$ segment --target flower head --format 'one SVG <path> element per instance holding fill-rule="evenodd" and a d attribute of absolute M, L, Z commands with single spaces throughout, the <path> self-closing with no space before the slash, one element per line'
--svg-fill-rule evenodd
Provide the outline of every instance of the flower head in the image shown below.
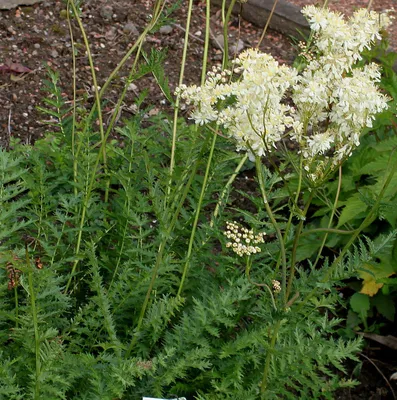
<path fill-rule="evenodd" d="M 261 252 L 261 248 L 256 245 L 259 244 L 264 243 L 264 237 L 266 234 L 265 232 L 255 235 L 252 229 L 250 230 L 246 228 L 240 226 L 235 222 L 226 222 L 226 230 L 224 234 L 230 241 L 226 243 L 226 247 L 230 248 L 237 254 L 241 257 L 245 255 L 249 256 Z"/>

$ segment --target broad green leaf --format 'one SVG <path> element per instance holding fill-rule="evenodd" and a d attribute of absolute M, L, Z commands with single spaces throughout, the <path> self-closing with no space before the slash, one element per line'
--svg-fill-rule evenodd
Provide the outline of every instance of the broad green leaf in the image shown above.
<path fill-rule="evenodd" d="M 350 302 L 350 304 L 353 311 L 355 312 L 364 320 L 367 318 L 368 312 L 370 309 L 370 300 L 368 296 L 364 294 L 360 293 L 356 293 L 351 297 Z"/>
<path fill-rule="evenodd" d="M 360 197 L 361 197 L 360 193 L 356 193 L 347 200 L 348 201 L 343 202 L 344 206 L 340 217 L 338 223 L 338 228 L 342 226 L 356 217 L 364 213 L 367 209 L 367 205 L 362 201 Z"/>
<path fill-rule="evenodd" d="M 378 293 L 373 299 L 372 302 L 375 306 L 380 314 L 382 314 L 384 317 L 393 322 L 395 317 L 395 307 L 393 298 L 391 296 L 383 295 L 382 293 Z"/>

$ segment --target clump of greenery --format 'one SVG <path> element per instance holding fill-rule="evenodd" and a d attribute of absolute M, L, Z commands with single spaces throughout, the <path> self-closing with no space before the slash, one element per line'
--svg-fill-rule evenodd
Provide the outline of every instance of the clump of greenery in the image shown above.
<path fill-rule="evenodd" d="M 124 90 L 108 126 L 102 122 L 102 96 L 114 76 L 131 54 L 136 55 L 127 83 L 145 74 L 153 73 L 167 98 L 173 101 L 157 54 L 142 54 L 141 46 L 146 35 L 161 23 L 165 2 L 156 1 L 152 21 L 100 91 L 95 89 L 95 104 L 90 109 L 67 106 L 58 87 L 58 74 L 49 71 L 48 94 L 41 109 L 53 118 L 53 130 L 31 147 L 14 142 L 9 151 L 0 150 L 0 263 L 0 343 L 0 397 L 7 399 L 133 399 L 182 396 L 203 400 L 329 398 L 338 387 L 351 387 L 356 383 L 346 377 L 344 360 L 355 359 L 362 343 L 359 338 L 347 340 L 336 334 L 343 322 L 335 313 L 343 301 L 336 290 L 341 281 L 356 275 L 358 268 L 394 239 L 393 233 L 358 249 L 352 246 L 380 209 L 391 179 L 388 174 L 360 226 L 353 231 L 337 257 L 321 257 L 326 238 L 315 259 L 298 244 L 314 233 L 347 233 L 331 225 L 337 206 L 331 204 L 327 226 L 304 228 L 311 214 L 310 202 L 320 199 L 332 172 L 313 178 L 311 170 L 306 180 L 302 156 L 275 149 L 268 167 L 247 141 L 245 148 L 255 160 L 255 188 L 250 194 L 241 183 L 244 169 L 253 169 L 246 154 L 236 153 L 234 144 L 215 125 L 195 126 L 178 117 L 178 96 L 173 119 L 161 113 L 148 119 L 143 97 L 137 100 L 137 114 L 116 128 L 123 145 L 111 138 Z M 67 15 L 82 27 L 75 3 L 69 1 Z M 96 89 L 95 70 L 88 50 Z M 281 162 L 272 162 L 276 154 Z"/>

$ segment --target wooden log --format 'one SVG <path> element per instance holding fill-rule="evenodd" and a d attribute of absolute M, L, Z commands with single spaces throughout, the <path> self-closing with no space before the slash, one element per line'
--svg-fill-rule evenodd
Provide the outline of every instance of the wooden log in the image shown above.
<path fill-rule="evenodd" d="M 270 28 L 286 35 L 300 36 L 299 31 L 303 32 L 307 36 L 310 31 L 309 25 L 301 12 L 301 8 L 292 4 L 285 0 L 279 0 L 276 7 L 269 26 Z M 235 13 L 241 13 L 241 16 L 246 20 L 260 27 L 264 27 L 274 4 L 274 0 L 248 0 L 248 2 L 242 4 L 237 1 L 233 11 Z M 222 4 L 222 0 L 212 0 L 212 3 L 221 6 Z M 230 5 L 230 0 L 227 0 L 227 5 Z"/>

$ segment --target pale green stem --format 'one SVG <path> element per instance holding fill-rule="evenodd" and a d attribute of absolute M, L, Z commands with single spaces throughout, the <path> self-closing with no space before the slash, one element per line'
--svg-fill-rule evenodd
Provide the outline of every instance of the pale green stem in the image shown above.
<path fill-rule="evenodd" d="M 41 373 L 40 350 L 40 340 L 38 328 L 37 312 L 36 305 L 36 301 L 33 282 L 33 273 L 31 264 L 29 258 L 29 253 L 26 247 L 26 264 L 28 268 L 28 272 L 29 294 L 31 302 L 32 315 L 34 332 L 35 340 L 35 383 L 34 400 L 40 400 L 40 377 Z"/>
<path fill-rule="evenodd" d="M 130 211 L 130 197 L 128 193 L 130 186 L 131 178 L 130 176 L 132 168 L 132 161 L 134 146 L 131 142 L 131 148 L 129 160 L 128 171 L 128 178 L 126 187 L 124 189 L 127 197 L 124 203 L 124 208 L 127 208 L 127 219 L 125 223 L 123 234 L 118 257 L 116 263 L 110 284 L 109 283 L 108 293 L 111 290 L 114 280 L 117 275 L 118 270 L 123 252 L 124 251 L 125 241 L 129 224 L 128 216 Z"/>
<path fill-rule="evenodd" d="M 76 59 L 74 37 L 70 17 L 70 1 L 73 0 L 68 0 L 67 5 L 67 20 L 70 38 L 71 42 L 72 60 L 72 77 L 73 81 L 72 86 L 73 94 L 72 117 L 72 127 L 71 140 L 73 163 L 73 179 L 75 184 L 74 187 L 74 193 L 76 197 L 78 193 L 77 182 L 78 160 L 76 156 L 75 142 L 76 138 L 75 136 L 76 118 L 76 79 L 77 81 L 76 72 Z"/>
<path fill-rule="evenodd" d="M 223 60 L 222 65 L 223 69 L 227 67 L 229 59 L 229 55 L 228 46 L 229 45 L 228 40 L 228 26 L 233 9 L 236 3 L 236 0 L 231 0 L 226 16 L 223 21 L 223 36 L 224 40 L 223 49 Z"/>
<path fill-rule="evenodd" d="M 291 256 L 291 262 L 286 297 L 288 302 L 290 294 L 291 294 L 292 286 L 295 274 L 296 253 L 298 246 L 301 233 L 306 216 L 310 205 L 314 195 L 314 190 L 310 194 L 309 198 L 302 213 L 300 221 L 296 230 L 292 249 Z"/>
<path fill-rule="evenodd" d="M 101 142 L 105 140 L 105 137 L 103 125 L 103 118 L 97 80 L 92 56 L 90 48 L 88 39 L 86 35 L 84 27 L 80 18 L 78 14 L 74 1 L 69 1 L 69 3 L 73 9 L 74 15 L 79 26 L 85 46 L 90 67 L 90 71 L 93 81 L 95 97 L 95 103 L 98 111 L 99 129 L 101 138 Z M 106 147 L 102 145 L 103 159 L 105 173 L 107 176 L 107 162 Z M 108 191 L 106 191 L 105 201 L 107 202 Z"/>
<path fill-rule="evenodd" d="M 246 262 L 245 274 L 249 282 L 253 285 L 257 287 L 265 287 L 268 291 L 269 292 L 272 303 L 273 306 L 275 311 L 277 311 L 277 307 L 275 301 L 272 290 L 270 288 L 267 284 L 263 283 L 258 283 L 253 281 L 250 275 L 250 271 L 252 266 L 252 261 L 250 257 L 248 255 Z"/>
<path fill-rule="evenodd" d="M 273 15 L 278 2 L 278 0 L 275 0 L 273 6 L 269 15 L 266 22 L 265 26 L 263 30 L 259 41 L 256 47 L 258 49 L 261 44 L 267 31 L 269 25 Z"/>
<path fill-rule="evenodd" d="M 299 200 L 302 182 L 302 178 L 303 170 L 302 166 L 303 164 L 303 157 L 301 154 L 300 158 L 299 177 L 298 182 L 298 186 L 295 194 L 295 198 L 286 226 L 283 237 L 284 239 L 284 243 L 286 243 L 289 232 L 292 222 L 293 217 Z M 275 269 L 275 275 L 276 273 L 277 275 L 281 260 L 281 255 L 280 253 Z M 283 182 L 287 185 L 289 185 L 287 183 L 283 178 Z M 278 175 L 282 177 L 281 172 L 280 171 Z"/>
<path fill-rule="evenodd" d="M 355 230 L 344 230 L 329 228 L 313 228 L 315 229 L 306 230 L 306 231 L 301 233 L 300 237 L 305 236 L 314 233 L 318 232 L 335 233 L 343 235 L 350 235 L 355 233 Z"/>
<path fill-rule="evenodd" d="M 171 190 L 171 185 L 173 173 L 175 165 L 175 156 L 177 133 L 177 127 L 179 111 L 180 97 L 179 94 L 176 99 L 173 118 L 173 125 L 172 138 L 171 151 L 170 166 L 169 173 L 170 179 L 167 196 L 164 207 L 166 208 Z M 187 16 L 183 50 L 181 64 L 181 68 L 179 76 L 179 81 L 178 86 L 181 86 L 183 84 L 184 76 L 184 72 L 186 63 L 190 29 L 191 18 L 193 5 L 193 0 L 189 0 Z"/>
<path fill-rule="evenodd" d="M 190 260 L 192 252 L 195 235 L 198 223 L 199 216 L 201 211 L 201 208 L 207 186 L 210 168 L 212 161 L 214 151 L 217 138 L 216 132 L 213 136 L 213 138 L 208 159 L 205 173 L 200 195 L 192 228 L 186 257 L 186 261 L 184 267 L 180 284 L 177 294 L 177 296 L 180 296 L 182 291 L 183 287 L 187 274 L 190 264 Z"/>
<path fill-rule="evenodd" d="M 337 188 L 337 192 L 335 198 L 328 225 L 328 229 L 330 229 L 331 228 L 336 209 L 337 209 L 337 204 L 338 202 L 341 189 L 342 179 L 342 166 L 339 166 L 338 184 Z M 326 241 L 328 237 L 328 232 L 325 233 L 327 234 L 325 234 L 319 250 L 315 261 L 312 268 L 314 269 L 319 261 L 321 257 L 321 254 L 325 245 Z"/>
<path fill-rule="evenodd" d="M 262 199 L 270 220 L 275 230 L 277 238 L 279 242 L 282 264 L 282 289 L 281 294 L 284 300 L 283 304 L 285 305 L 287 301 L 286 296 L 286 280 L 287 266 L 285 245 L 282 234 L 268 202 L 268 201 L 264 184 L 264 179 L 262 169 L 261 158 L 257 156 L 255 158 L 256 168 L 260 189 L 262 195 Z"/>
<path fill-rule="evenodd" d="M 238 174 L 248 158 L 248 154 L 246 153 L 241 160 L 226 184 L 219 198 L 212 217 L 210 223 L 210 227 L 213 227 L 214 223 L 214 221 L 217 217 L 219 213 L 220 208 L 227 193 L 230 187 L 233 183 Z"/>
<path fill-rule="evenodd" d="M 80 250 L 82 238 L 83 227 L 84 227 L 87 208 L 88 202 L 91 196 L 95 180 L 97 176 L 97 170 L 100 160 L 102 151 L 106 144 L 106 141 L 111 131 L 108 129 L 104 138 L 104 140 L 101 140 L 101 145 L 95 163 L 93 171 L 86 193 L 85 198 L 83 202 L 79 228 L 75 252 L 76 258 Z M 156 9 L 159 13 L 159 14 L 155 13 L 151 22 L 141 35 L 137 41 L 116 68 L 108 79 L 105 84 L 102 88 L 100 94 L 101 95 L 106 88 L 106 86 L 110 83 L 113 74 L 114 76 L 123 63 L 124 64 L 129 57 L 136 48 L 141 48 L 141 45 L 145 37 L 150 30 L 154 25 L 159 17 L 161 12 Z M 72 270 L 68 281 L 65 290 L 67 292 L 69 288 L 78 264 L 79 260 L 77 257 L 73 264 Z M 93 114 L 95 106 L 90 111 L 90 116 Z"/>
<path fill-rule="evenodd" d="M 206 75 L 208 58 L 209 45 L 210 35 L 210 14 L 211 2 L 210 0 L 206 0 L 206 16 L 205 33 L 204 44 L 203 57 L 203 61 L 201 75 L 201 85 L 204 85 L 206 79 Z"/>
<path fill-rule="evenodd" d="M 17 330 L 19 326 L 18 318 L 19 320 L 19 307 L 18 294 L 17 285 L 14 286 L 14 290 L 15 308 L 15 321 L 16 323 L 15 326 Z"/>

